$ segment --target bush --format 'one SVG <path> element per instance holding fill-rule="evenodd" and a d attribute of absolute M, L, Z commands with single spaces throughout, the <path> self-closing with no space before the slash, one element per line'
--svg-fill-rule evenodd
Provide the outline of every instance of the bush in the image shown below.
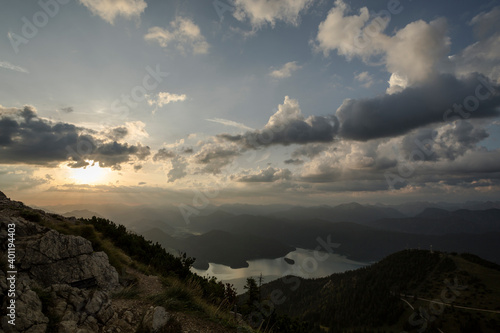
<path fill-rule="evenodd" d="M 22 210 L 20 214 L 20 216 L 24 218 L 26 220 L 33 222 L 41 222 L 42 220 L 42 218 L 40 214 L 34 211 L 28 210 Z"/>

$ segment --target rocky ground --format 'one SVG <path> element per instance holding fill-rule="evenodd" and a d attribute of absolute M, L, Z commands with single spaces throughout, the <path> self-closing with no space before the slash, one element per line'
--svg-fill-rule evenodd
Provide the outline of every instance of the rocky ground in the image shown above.
<path fill-rule="evenodd" d="M 179 312 L 169 312 L 161 306 L 154 306 L 149 297 L 162 293 L 165 289 L 158 276 L 148 276 L 128 266 L 122 274 L 127 276 L 127 284 L 134 280 L 137 297 L 122 297 L 120 292 L 124 287 L 124 283 L 104 252 L 94 252 L 90 241 L 80 236 L 65 235 L 36 222 L 29 221 L 22 215 L 33 211 L 45 222 L 61 222 L 62 217 L 40 211 L 35 211 L 19 202 L 11 201 L 0 191 L 0 254 L 1 262 L 0 281 L 2 313 L 1 329 L 6 332 L 24 332 L 28 333 L 57 332 L 61 333 L 130 332 L 236 332 L 236 329 L 230 329 L 195 314 Z M 7 296 L 11 286 L 7 277 L 11 276 L 12 268 L 8 266 L 8 226 L 15 225 L 15 283 L 15 326 L 8 323 L 7 308 L 11 298 Z"/>

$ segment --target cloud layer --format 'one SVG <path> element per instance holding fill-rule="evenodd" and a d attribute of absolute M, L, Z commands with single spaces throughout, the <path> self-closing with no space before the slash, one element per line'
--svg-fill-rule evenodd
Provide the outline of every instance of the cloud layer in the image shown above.
<path fill-rule="evenodd" d="M 282 21 L 289 24 L 298 25 L 300 18 L 300 14 L 305 11 L 313 2 L 313 0 L 235 0 L 234 2 L 235 10 L 233 14 L 235 18 L 241 21 L 249 20 L 249 21 L 254 28 L 258 28 L 266 24 L 268 24 L 274 27 L 277 21 Z"/>
<path fill-rule="evenodd" d="M 333 50 L 349 59 L 359 57 L 367 64 L 372 64 L 374 57 L 377 62 L 381 61 L 392 75 L 388 92 L 394 93 L 414 84 L 426 81 L 432 74 L 439 63 L 449 51 L 451 41 L 447 35 L 447 22 L 443 19 L 438 19 L 428 23 L 421 20 L 410 23 L 391 36 L 384 33 L 390 21 L 390 17 L 372 16 L 366 7 L 361 8 L 358 14 L 349 15 L 351 10 L 343 0 L 336 0 L 335 5 L 329 12 L 325 20 L 319 24 L 315 48 L 326 56 Z"/>
<path fill-rule="evenodd" d="M 0 156 L 0 164 L 32 164 L 50 166 L 54 167 L 63 162 L 72 167 L 86 167 L 89 161 L 99 162 L 100 167 L 111 167 L 115 169 L 121 169 L 121 164 L 134 160 L 144 161 L 150 153 L 149 147 L 140 144 L 132 145 L 106 140 L 100 135 L 94 131 L 66 123 L 56 123 L 40 118 L 33 107 L 27 106 L 22 109 L 0 107 L 0 145 L 2 152 Z M 123 131 L 115 129 L 114 134 L 123 137 Z"/>
<path fill-rule="evenodd" d="M 282 145 L 299 144 L 303 144 L 311 142 L 328 142 L 332 141 L 336 134 L 338 129 L 338 123 L 335 116 L 312 116 L 305 118 L 302 114 L 297 100 L 292 99 L 286 96 L 283 104 L 279 105 L 276 113 L 272 115 L 263 130 L 249 131 L 240 135 L 220 134 L 218 137 L 228 141 L 238 143 L 247 148 L 255 148 L 279 144 Z"/>
<path fill-rule="evenodd" d="M 500 87 L 488 82 L 484 77 L 473 75 L 461 80 L 449 75 L 441 75 L 419 86 L 408 88 L 399 93 L 373 98 L 354 100 L 345 100 L 336 113 L 340 123 L 340 136 L 344 138 L 364 141 L 377 138 L 398 136 L 419 127 L 438 122 L 446 121 L 456 117 L 479 118 L 499 116 L 497 109 L 500 105 Z"/>
<path fill-rule="evenodd" d="M 190 19 L 181 17 L 176 17 L 176 19 L 170 23 L 170 29 L 163 28 L 156 26 L 148 29 L 148 33 L 144 36 L 145 40 L 158 43 L 161 47 L 165 48 L 172 44 L 181 52 L 184 53 L 190 52 L 194 54 L 206 54 L 209 50 L 209 45 L 206 41 L 205 37 L 201 34 L 200 28 Z"/>
<path fill-rule="evenodd" d="M 104 20 L 113 25 L 117 16 L 121 16 L 127 19 L 139 18 L 144 11 L 148 4 L 143 0 L 79 0 L 82 4 L 90 10 L 94 15 L 98 15 Z"/>

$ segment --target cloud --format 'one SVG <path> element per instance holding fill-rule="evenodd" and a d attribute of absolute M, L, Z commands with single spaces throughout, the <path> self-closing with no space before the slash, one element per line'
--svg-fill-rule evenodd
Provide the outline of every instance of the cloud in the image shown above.
<path fill-rule="evenodd" d="M 120 141 L 126 138 L 130 140 L 138 140 L 143 138 L 147 138 L 150 136 L 145 129 L 146 125 L 143 121 L 133 121 L 131 122 L 126 122 L 125 125 L 120 126 L 108 129 L 107 129 L 101 133 L 106 137 L 114 141 Z"/>
<path fill-rule="evenodd" d="M 140 143 L 135 145 L 129 145 L 126 143 L 122 144 L 116 142 L 100 143 L 88 156 L 87 159 L 91 159 L 95 162 L 99 162 L 100 167 L 110 167 L 116 170 L 120 170 L 121 168 L 120 164 L 127 162 L 131 160 L 131 156 L 135 156 L 138 160 L 143 161 L 150 155 L 150 148 L 147 146 L 142 146 Z"/>
<path fill-rule="evenodd" d="M 300 159 L 288 159 L 284 161 L 285 164 L 300 165 L 304 163 L 304 160 Z"/>
<path fill-rule="evenodd" d="M 114 128 L 110 129 L 107 133 L 107 135 L 111 140 L 118 141 L 123 139 L 128 135 L 128 131 L 126 127 L 122 126 L 121 126 Z"/>
<path fill-rule="evenodd" d="M 159 92 L 156 96 L 156 97 L 147 96 L 147 101 L 150 106 L 155 106 L 155 109 L 151 112 L 155 114 L 157 110 L 165 105 L 169 104 L 174 102 L 185 101 L 187 97 L 185 94 L 177 94 L 166 92 Z"/>
<path fill-rule="evenodd" d="M 373 76 L 369 74 L 369 73 L 365 71 L 366 72 L 362 72 L 356 75 L 355 74 L 355 79 L 360 82 L 361 82 L 364 87 L 369 88 L 373 85 L 374 81 Z"/>
<path fill-rule="evenodd" d="M 179 156 L 172 158 L 171 163 L 172 167 L 167 174 L 168 180 L 168 182 L 175 182 L 175 181 L 184 177 L 187 175 L 186 169 L 188 164 L 185 159 L 185 158 Z"/>
<path fill-rule="evenodd" d="M 287 78 L 291 76 L 293 72 L 303 67 L 298 65 L 296 61 L 292 61 L 285 64 L 279 69 L 274 70 L 269 73 L 269 75 L 273 77 L 278 79 Z"/>
<path fill-rule="evenodd" d="M 423 128 L 406 135 L 402 141 L 402 151 L 406 159 L 411 158 L 411 154 L 416 151 L 421 151 L 425 153 L 418 155 L 427 161 L 435 161 L 444 159 L 453 161 L 467 152 L 476 148 L 476 144 L 489 137 L 489 133 L 482 127 L 475 125 L 468 121 L 459 120 L 445 124 L 436 129 Z"/>
<path fill-rule="evenodd" d="M 153 157 L 153 161 L 157 162 L 159 161 L 168 160 L 173 158 L 177 156 L 177 153 L 174 152 L 165 148 L 162 148 L 158 150 L 158 151 Z"/>
<path fill-rule="evenodd" d="M 495 179 L 500 179 L 500 167 L 494 161 L 500 155 L 500 150 L 488 150 L 478 144 L 488 136 L 482 121 L 463 121 L 435 124 L 430 128 L 419 128 L 405 135 L 392 138 L 375 139 L 365 142 L 342 140 L 331 146 L 320 155 L 315 156 L 312 160 L 303 164 L 296 179 L 308 183 L 328 183 L 333 184 L 321 190 L 336 191 L 383 191 L 394 188 L 403 191 L 412 191 L 429 186 L 449 186 L 448 190 L 454 191 L 458 188 L 470 187 L 479 180 L 484 180 L 481 184 L 488 184 L 492 181 L 498 183 Z"/>
<path fill-rule="evenodd" d="M 34 169 L 17 166 L 15 167 L 6 167 L 0 168 L 0 182 L 2 185 L 2 190 L 4 191 L 8 190 L 17 191 L 28 190 L 32 190 L 38 186 L 50 183 L 52 179 L 49 174 L 42 178 L 40 177 L 34 176 Z"/>
<path fill-rule="evenodd" d="M 278 111 L 272 115 L 263 130 L 248 131 L 240 135 L 221 134 L 216 137 L 225 140 L 241 144 L 246 148 L 256 148 L 278 144 L 284 145 L 297 144 L 304 144 L 312 142 L 331 142 L 334 138 L 338 129 L 338 123 L 335 116 L 312 116 L 305 118 L 302 114 L 299 105 L 297 101 L 286 96 L 283 104 L 278 106 Z"/>
<path fill-rule="evenodd" d="M 217 174 L 221 173 L 222 169 L 226 166 L 232 163 L 236 157 L 240 156 L 242 152 L 241 148 L 231 144 L 205 143 L 200 150 L 193 157 L 194 163 L 201 164 L 205 166 L 197 172 L 204 173 L 208 173 Z"/>
<path fill-rule="evenodd" d="M 73 107 L 64 107 L 60 109 L 62 112 L 67 113 L 71 113 L 75 110 L 74 109 Z"/>
<path fill-rule="evenodd" d="M 270 166 L 265 169 L 263 169 L 256 173 L 247 175 L 241 175 L 236 177 L 237 182 L 273 182 L 289 180 L 292 178 L 292 172 L 288 169 L 274 168 Z"/>
<path fill-rule="evenodd" d="M 334 6 L 329 12 L 325 20 L 319 24 L 315 47 L 317 51 L 321 51 L 327 57 L 331 51 L 336 50 L 339 55 L 343 55 L 350 59 L 355 56 L 370 56 L 382 52 L 381 46 L 377 44 L 371 45 L 371 49 L 366 49 L 362 44 L 356 43 L 358 36 L 360 36 L 370 17 L 369 10 L 365 7 L 361 8 L 358 15 L 344 16 L 349 11 L 349 7 L 341 0 L 336 0 Z M 379 21 L 381 26 L 374 30 L 373 35 L 377 31 L 384 30 L 387 24 L 385 21 Z"/>
<path fill-rule="evenodd" d="M 149 29 L 147 34 L 144 36 L 145 40 L 158 43 L 161 47 L 165 48 L 173 43 L 180 52 L 185 53 L 189 50 L 194 54 L 207 54 L 210 46 L 209 45 L 202 34 L 200 29 L 194 22 L 187 18 L 180 17 L 176 17 L 176 19 L 170 23 L 170 30 L 156 26 Z"/>
<path fill-rule="evenodd" d="M 500 6 L 496 6 L 491 11 L 487 12 L 482 12 L 471 19 L 469 24 L 474 27 L 474 31 L 477 37 L 481 39 L 485 37 L 492 32 L 497 32 L 500 28 Z"/>
<path fill-rule="evenodd" d="M 43 119 L 38 116 L 34 107 L 26 106 L 22 109 L 9 109 L 0 107 L 0 148 L 2 152 L 0 156 L 0 164 L 33 164 L 54 167 L 63 162 L 67 162 L 70 167 L 84 167 L 88 165 L 88 159 L 98 163 L 102 167 L 111 167 L 115 169 L 120 169 L 120 165 L 133 159 L 144 160 L 150 154 L 149 147 L 139 144 L 133 145 L 104 140 L 94 131 L 66 123 L 56 123 Z"/>
<path fill-rule="evenodd" d="M 26 69 L 20 66 L 14 65 L 8 62 L 4 61 L 0 61 L 0 68 L 3 68 L 19 72 L 24 73 L 28 73 L 30 72 Z"/>
<path fill-rule="evenodd" d="M 450 62 L 452 66 L 452 72 L 459 76 L 469 75 L 471 73 L 477 72 L 482 74 L 499 83 L 500 79 L 500 6 L 494 8 L 489 12 L 483 12 L 474 17 L 469 24 L 473 26 L 475 33 L 478 38 L 477 41 L 456 54 L 449 57 Z"/>
<path fill-rule="evenodd" d="M 329 148 L 330 147 L 328 143 L 327 144 L 321 143 L 312 143 L 310 144 L 303 145 L 299 147 L 298 147 L 292 152 L 291 156 L 294 157 L 300 157 L 305 156 L 309 158 L 312 158 L 318 155 Z"/>
<path fill-rule="evenodd" d="M 349 59 L 358 57 L 368 64 L 379 63 L 385 64 L 386 70 L 396 77 L 390 79 L 388 93 L 394 93 L 414 84 L 425 81 L 435 72 L 438 64 L 443 61 L 450 48 L 450 40 L 447 34 L 447 25 L 445 19 L 437 19 L 429 23 L 419 20 L 407 25 L 392 36 L 387 35 L 383 33 L 389 22 L 388 17 L 376 16 L 372 17 L 366 7 L 361 8 L 358 15 L 348 15 L 351 9 L 341 0 L 336 0 L 334 6 L 329 12 L 326 19 L 319 24 L 318 31 L 315 42 L 315 49 L 327 56 L 333 50 Z"/>
<path fill-rule="evenodd" d="M 485 84 L 486 80 L 477 75 L 472 75 L 463 79 L 458 79 L 450 75 L 441 75 L 419 86 L 408 88 L 399 93 L 372 98 L 354 100 L 348 99 L 337 109 L 336 114 L 340 123 L 340 136 L 344 138 L 364 141 L 377 138 L 397 136 L 408 132 L 413 129 L 434 123 L 441 122 L 448 118 L 461 117 L 460 113 L 468 117 L 475 118 L 493 117 L 499 114 L 497 109 L 500 104 L 500 87 L 491 83 Z M 490 98 L 480 100 L 475 96 L 478 92 L 483 97 L 489 94 Z M 490 88 L 495 94 L 489 92 Z"/>
<path fill-rule="evenodd" d="M 139 18 L 144 11 L 148 4 L 143 0 L 80 0 L 80 2 L 86 7 L 95 15 L 99 16 L 108 23 L 113 24 L 117 16 L 121 16 L 127 19 Z"/>
<path fill-rule="evenodd" d="M 264 25 L 269 24 L 274 27 L 277 21 L 280 21 L 297 26 L 299 24 L 300 14 L 306 11 L 313 2 L 313 0 L 235 0 L 234 3 L 235 8 L 233 15 L 237 20 L 242 21 L 249 20 L 251 25 L 255 28 L 259 28 Z"/>
<path fill-rule="evenodd" d="M 249 131 L 253 131 L 254 129 L 243 124 L 230 120 L 218 118 L 214 118 L 210 119 L 205 119 L 208 121 L 219 123 L 224 125 L 229 126 L 235 127 L 240 129 Z"/>

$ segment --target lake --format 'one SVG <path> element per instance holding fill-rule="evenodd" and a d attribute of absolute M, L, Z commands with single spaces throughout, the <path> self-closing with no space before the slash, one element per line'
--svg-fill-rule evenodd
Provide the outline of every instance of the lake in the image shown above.
<path fill-rule="evenodd" d="M 192 271 L 202 276 L 214 276 L 220 281 L 233 284 L 239 294 L 244 292 L 243 286 L 246 284 L 246 278 L 251 277 L 257 278 L 262 274 L 264 283 L 289 275 L 299 276 L 305 278 L 315 278 L 324 277 L 329 275 L 359 268 L 370 264 L 351 260 L 338 254 L 297 248 L 296 250 L 287 254 L 286 256 L 275 259 L 260 259 L 248 261 L 249 267 L 234 269 L 228 266 L 214 263 L 210 263 L 208 270 L 203 270 L 192 268 Z M 291 259 L 295 262 L 291 265 L 285 261 L 285 258 Z"/>

